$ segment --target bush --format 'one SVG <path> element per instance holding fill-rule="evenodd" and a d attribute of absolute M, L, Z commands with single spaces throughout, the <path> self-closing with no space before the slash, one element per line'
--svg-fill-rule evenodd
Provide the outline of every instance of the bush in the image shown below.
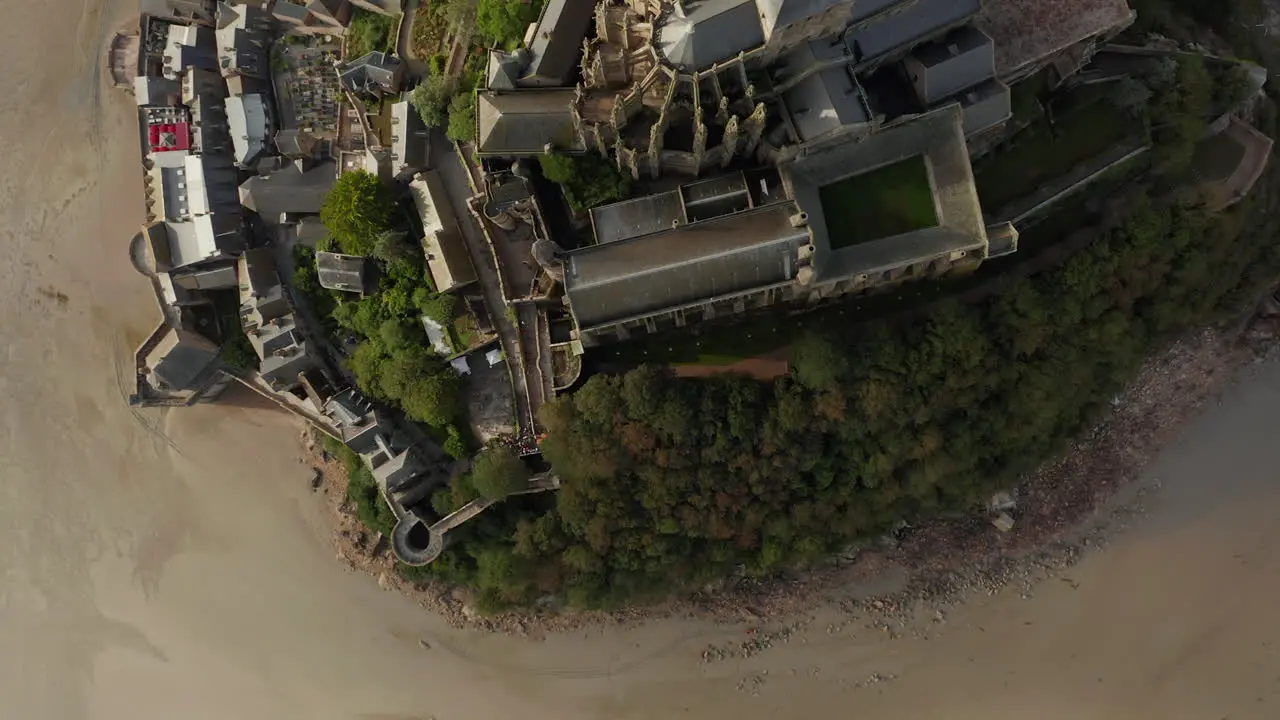
<path fill-rule="evenodd" d="M 461 459 L 470 455 L 468 446 L 456 424 L 451 424 L 448 428 L 446 438 L 442 445 L 442 449 L 451 457 L 455 459 Z"/>
<path fill-rule="evenodd" d="M 499 500 L 528 487 L 529 471 L 511 448 L 503 446 L 491 446 L 483 450 L 475 459 L 471 474 L 471 483 L 481 496 L 490 500 Z"/>
<path fill-rule="evenodd" d="M 512 46 L 521 42 L 529 25 L 538 19 L 542 4 L 541 0 L 479 0 L 476 10 L 476 27 L 483 35 L 498 45 Z"/>
<path fill-rule="evenodd" d="M 447 66 L 448 58 L 443 54 L 438 53 L 431 56 L 429 60 L 429 68 L 431 75 L 440 76 L 444 75 Z"/>
<path fill-rule="evenodd" d="M 395 52 L 394 44 L 396 39 L 393 35 L 396 25 L 397 18 L 353 7 L 347 37 L 347 58 L 357 59 L 373 51 Z"/>
<path fill-rule="evenodd" d="M 232 370 L 244 372 L 256 372 L 259 368 L 260 360 L 243 330 L 237 327 L 228 333 L 229 337 L 225 341 L 221 348 L 221 357 L 224 364 Z"/>
<path fill-rule="evenodd" d="M 476 117 L 475 112 L 475 97 L 474 92 L 466 92 L 454 96 L 450 103 L 448 110 L 449 121 L 447 131 L 447 135 L 451 141 L 460 143 L 469 141 L 475 138 Z"/>
<path fill-rule="evenodd" d="M 320 218 L 341 251 L 346 254 L 364 256 L 370 255 L 380 234 L 392 228 L 392 217 L 395 206 L 387 188 L 373 175 L 365 171 L 351 171 L 343 174 L 329 191 L 321 207 Z"/>
<path fill-rule="evenodd" d="M 453 90 L 453 85 L 449 79 L 440 74 L 432 74 L 425 78 L 411 93 L 409 100 L 426 126 L 431 128 L 443 126 L 448 120 L 447 110 Z"/>
<path fill-rule="evenodd" d="M 324 448 L 342 463 L 348 477 L 347 497 L 356 507 L 357 517 L 365 526 L 374 531 L 389 535 L 394 527 L 396 520 L 389 507 L 384 501 L 373 477 L 364 461 L 353 451 L 343 443 L 325 434 L 322 439 Z"/>
<path fill-rule="evenodd" d="M 594 154 L 578 156 L 560 154 L 540 155 L 538 161 L 546 178 L 560 185 L 569 204 L 577 211 L 583 211 L 599 205 L 624 199 L 629 195 L 631 188 L 631 179 L 619 173 L 614 165 Z"/>

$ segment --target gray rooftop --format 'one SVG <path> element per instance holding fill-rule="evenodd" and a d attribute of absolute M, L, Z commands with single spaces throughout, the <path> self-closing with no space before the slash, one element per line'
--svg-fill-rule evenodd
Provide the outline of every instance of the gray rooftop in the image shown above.
<path fill-rule="evenodd" d="M 811 141 L 847 125 L 867 123 L 870 119 L 851 74 L 845 66 L 835 66 L 811 75 L 798 83 L 783 95 L 784 103 L 790 113 L 801 141 Z"/>
<path fill-rule="evenodd" d="M 765 37 L 754 0 L 688 0 L 677 4 L 662 20 L 656 31 L 654 44 L 670 63 L 691 70 L 702 69 L 764 44 Z"/>
<path fill-rule="evenodd" d="M 929 104 L 993 77 L 995 73 L 994 45 L 988 36 L 973 26 L 967 25 L 949 32 L 941 38 L 924 44 L 913 50 L 906 67 L 921 96 L 921 101 Z"/>
<path fill-rule="evenodd" d="M 240 201 L 245 207 L 255 211 L 268 223 L 277 223 L 282 213 L 301 214 L 317 214 L 328 191 L 335 182 L 334 168 L 331 163 L 323 163 L 303 173 L 294 163 L 287 163 L 266 177 L 258 175 L 251 177 L 239 186 Z"/>
<path fill-rule="evenodd" d="M 913 0 L 857 0 L 854 5 L 850 20 L 851 23 L 869 18 L 896 5 L 905 5 Z"/>
<path fill-rule="evenodd" d="M 317 269 L 321 286 L 329 289 L 361 293 L 365 288 L 367 264 L 364 257 L 327 252 L 317 252 L 316 257 Z"/>
<path fill-rule="evenodd" d="M 534 36 L 529 46 L 532 56 L 525 77 L 521 79 L 521 84 L 553 86 L 566 84 L 574 73 L 577 57 L 582 48 L 583 41 L 594 17 L 596 0 L 548 0 L 541 13 Z"/>
<path fill-rule="evenodd" d="M 585 248 L 568 254 L 565 261 L 565 288 L 579 326 L 586 328 L 633 318 L 701 301 L 789 281 L 795 277 L 799 265 L 798 248 L 811 241 L 807 227 L 794 227 L 790 219 L 797 211 L 793 203 L 781 203 L 657 233 Z"/>
<path fill-rule="evenodd" d="M 848 142 L 829 146 L 800 157 L 784 167 L 796 201 L 808 214 L 814 237 L 814 264 L 820 280 L 831 279 L 878 270 L 895 262 L 901 264 L 904 258 L 919 258 L 918 253 L 945 245 L 959 249 L 986 244 L 985 227 L 962 129 L 962 111 L 957 104 L 950 105 L 887 128 L 861 142 Z M 929 168 L 939 223 L 937 227 L 832 250 L 819 196 L 820 188 L 847 178 L 866 173 L 904 159 L 922 154 Z"/>
<path fill-rule="evenodd" d="M 850 33 L 846 37 L 846 44 L 856 63 L 860 63 L 876 59 L 893 51 L 934 34 L 977 13 L 981 8 L 981 0 L 920 0 L 900 12 L 887 15 L 865 27 Z"/>
<path fill-rule="evenodd" d="M 963 113 L 963 129 L 966 137 L 972 136 L 1008 120 L 1012 113 L 1010 88 L 998 80 L 992 78 L 980 84 L 966 89 L 952 98 L 945 99 L 941 103 L 960 102 Z"/>
<path fill-rule="evenodd" d="M 350 90 L 358 92 L 374 92 L 393 91 L 397 89 L 396 73 L 400 65 L 399 60 L 381 51 L 373 51 L 341 67 L 340 76 L 341 83 Z"/>
<path fill-rule="evenodd" d="M 833 6 L 845 4 L 847 0 L 755 0 L 756 10 L 764 30 L 765 37 L 771 37 L 775 29 L 797 22 L 826 11 Z M 851 4 L 856 6 L 863 0 Z"/>
<path fill-rule="evenodd" d="M 583 151 L 585 147 L 575 130 L 571 110 L 576 91 L 567 88 L 550 90 L 536 89 L 501 93 L 480 92 L 477 99 L 478 148 L 481 153 L 503 155 L 540 155 L 548 144 L 560 151 Z"/>
<path fill-rule="evenodd" d="M 239 313 L 245 328 L 262 326 L 270 320 L 290 312 L 272 251 L 267 248 L 253 248 L 245 251 L 238 260 L 238 271 Z"/>
<path fill-rule="evenodd" d="M 219 349 L 216 345 L 199 334 L 182 329 L 174 329 L 170 327 L 146 358 L 147 365 L 156 379 L 170 389 L 177 390 L 193 389 L 199 384 L 199 380 L 217 366 Z"/>
<path fill-rule="evenodd" d="M 679 189 L 596 207 L 590 210 L 590 216 L 598 244 L 604 244 L 667 230 L 687 223 Z"/>
<path fill-rule="evenodd" d="M 406 172 L 420 169 L 428 166 L 429 154 L 428 131 L 420 116 L 410 105 L 409 101 L 400 101 L 391 106 L 393 140 L 392 145 L 392 174 L 398 177 Z"/>
<path fill-rule="evenodd" d="M 270 131 L 264 96 L 255 93 L 241 96 L 233 95 L 227 98 L 226 105 L 227 119 L 237 164 L 243 167 L 249 167 L 265 150 L 265 144 Z"/>

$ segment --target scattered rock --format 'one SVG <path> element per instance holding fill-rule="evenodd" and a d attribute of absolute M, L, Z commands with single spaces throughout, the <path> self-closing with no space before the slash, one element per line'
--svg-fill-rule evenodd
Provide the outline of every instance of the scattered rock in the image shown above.
<path fill-rule="evenodd" d="M 385 590 L 391 588 L 393 584 L 390 575 L 385 572 L 379 574 L 377 581 L 379 587 Z"/>
<path fill-rule="evenodd" d="M 1014 519 L 1008 512 L 1001 512 L 995 517 L 991 521 L 994 527 L 1001 532 L 1006 533 L 1012 530 L 1014 526 Z"/>

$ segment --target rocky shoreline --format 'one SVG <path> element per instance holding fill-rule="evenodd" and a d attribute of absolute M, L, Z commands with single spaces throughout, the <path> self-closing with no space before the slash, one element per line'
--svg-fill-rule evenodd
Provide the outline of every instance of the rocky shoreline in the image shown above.
<path fill-rule="evenodd" d="M 537 638 L 586 626 L 635 624 L 662 617 L 688 617 L 748 625 L 746 641 L 704 649 L 704 662 L 750 656 L 790 637 L 811 622 L 805 614 L 821 606 L 838 607 L 848 619 L 826 628 L 832 635 L 854 624 L 893 636 L 927 635 L 930 623 L 945 623 L 947 609 L 975 594 L 992 594 L 1011 585 L 1028 598 L 1038 583 L 1061 575 L 1089 552 L 1106 545 L 1108 537 L 1142 512 L 1142 498 L 1159 483 L 1137 484 L 1144 468 L 1201 406 L 1217 397 L 1242 368 L 1276 351 L 1277 319 L 1255 320 L 1245 329 L 1208 328 L 1183 338 L 1144 364 L 1130 387 L 1116 397 L 1113 410 L 1060 457 L 1027 476 L 1017 487 L 1016 522 L 1006 533 L 995 529 L 986 515 L 934 520 L 911 527 L 825 566 L 760 581 L 746 579 L 724 589 L 666 603 L 614 612 L 516 613 L 482 616 L 469 605 L 467 591 L 438 584 L 416 585 L 400 578 L 385 540 L 362 527 L 346 497 L 346 472 L 304 432 L 304 462 L 317 469 L 312 489 L 324 495 L 333 518 L 333 539 L 339 562 L 377 578 L 379 586 L 403 593 L 457 627 Z M 902 578 L 891 592 L 869 595 L 889 574 Z"/>

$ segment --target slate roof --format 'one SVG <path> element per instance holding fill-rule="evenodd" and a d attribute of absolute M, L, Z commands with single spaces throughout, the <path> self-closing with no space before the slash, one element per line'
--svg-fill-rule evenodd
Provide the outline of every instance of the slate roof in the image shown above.
<path fill-rule="evenodd" d="M 391 148 L 392 156 L 392 174 L 398 177 L 407 171 L 420 169 L 428 165 L 429 150 L 427 129 L 420 116 L 410 105 L 409 101 L 401 101 L 391 105 L 393 143 Z"/>
<path fill-rule="evenodd" d="M 992 38 L 996 46 L 996 70 L 999 75 L 1005 76 L 1091 36 L 1124 27 L 1131 23 L 1134 15 L 1125 0 L 988 0 L 974 22 Z"/>
<path fill-rule="evenodd" d="M 199 379 L 218 362 L 219 347 L 196 333 L 181 329 L 168 328 L 162 338 L 147 356 L 146 361 L 153 375 L 170 389 L 182 390 L 195 388 Z"/>
<path fill-rule="evenodd" d="M 756 0 L 754 9 L 763 26 L 766 37 L 770 37 L 777 28 L 786 26 L 825 11 L 829 8 L 836 5 L 845 4 L 848 0 Z M 853 2 L 854 7 L 860 2 Z"/>
<path fill-rule="evenodd" d="M 845 66 L 835 66 L 809 76 L 783 94 L 783 99 L 801 140 L 810 141 L 847 125 L 870 122 L 870 117 L 862 102 L 852 77 Z"/>
<path fill-rule="evenodd" d="M 585 148 L 574 127 L 571 110 L 575 90 L 566 88 L 550 90 L 535 89 L 502 93 L 480 92 L 477 99 L 478 150 L 484 154 L 509 155 L 540 155 L 548 143 L 557 150 L 582 152 Z"/>
<path fill-rule="evenodd" d="M 846 36 L 846 44 L 857 63 L 873 60 L 911 43 L 927 37 L 950 25 L 961 21 L 977 13 L 981 7 L 981 0 L 920 0 L 899 12 L 884 17 Z"/>
<path fill-rule="evenodd" d="M 358 92 L 385 91 L 395 91 L 397 83 L 396 74 L 400 64 L 398 60 L 381 51 L 372 51 L 348 64 L 342 68 L 340 77 L 342 84 L 350 90 Z"/>
<path fill-rule="evenodd" d="M 362 293 L 365 286 L 367 264 L 364 257 L 327 252 L 317 252 L 316 257 L 317 269 L 321 286 L 329 289 Z"/>
<path fill-rule="evenodd" d="M 584 38 L 594 18 L 596 0 L 548 0 L 541 13 L 533 39 L 529 46 L 532 56 L 521 84 L 530 85 L 563 85 L 569 81 L 575 71 L 577 58 L 582 48 Z"/>
<path fill-rule="evenodd" d="M 753 0 L 691 0 L 676 5 L 662 20 L 655 34 L 654 45 L 670 63 L 691 70 L 702 69 L 764 44 L 765 36 Z"/>
<path fill-rule="evenodd" d="M 258 94 L 234 95 L 227 98 L 226 103 L 227 117 L 236 163 L 242 167 L 247 167 L 265 151 L 265 143 L 269 133 L 269 126 L 264 98 Z"/>
<path fill-rule="evenodd" d="M 429 272 L 438 291 L 445 292 L 453 288 L 477 280 L 476 272 L 458 227 L 456 214 L 437 171 L 433 170 L 418 174 L 409 186 L 423 226 L 424 233 L 422 242 Z"/>
<path fill-rule="evenodd" d="M 726 295 L 790 281 L 798 271 L 798 248 L 811 241 L 807 227 L 793 228 L 789 218 L 798 211 L 794 204 L 786 202 L 688 225 L 676 229 L 585 248 L 565 255 L 565 287 L 574 314 L 582 329 L 638 317 Z"/>
<path fill-rule="evenodd" d="M 662 231 L 687 223 L 679 189 L 595 207 L 590 210 L 590 216 L 597 244 L 605 244 Z"/>
<path fill-rule="evenodd" d="M 919 78 L 913 78 L 922 92 L 921 102 L 931 103 L 995 76 L 995 53 L 993 41 L 979 29 L 967 25 L 947 33 L 943 37 L 925 44 L 912 51 L 907 72 L 919 74 Z"/>

